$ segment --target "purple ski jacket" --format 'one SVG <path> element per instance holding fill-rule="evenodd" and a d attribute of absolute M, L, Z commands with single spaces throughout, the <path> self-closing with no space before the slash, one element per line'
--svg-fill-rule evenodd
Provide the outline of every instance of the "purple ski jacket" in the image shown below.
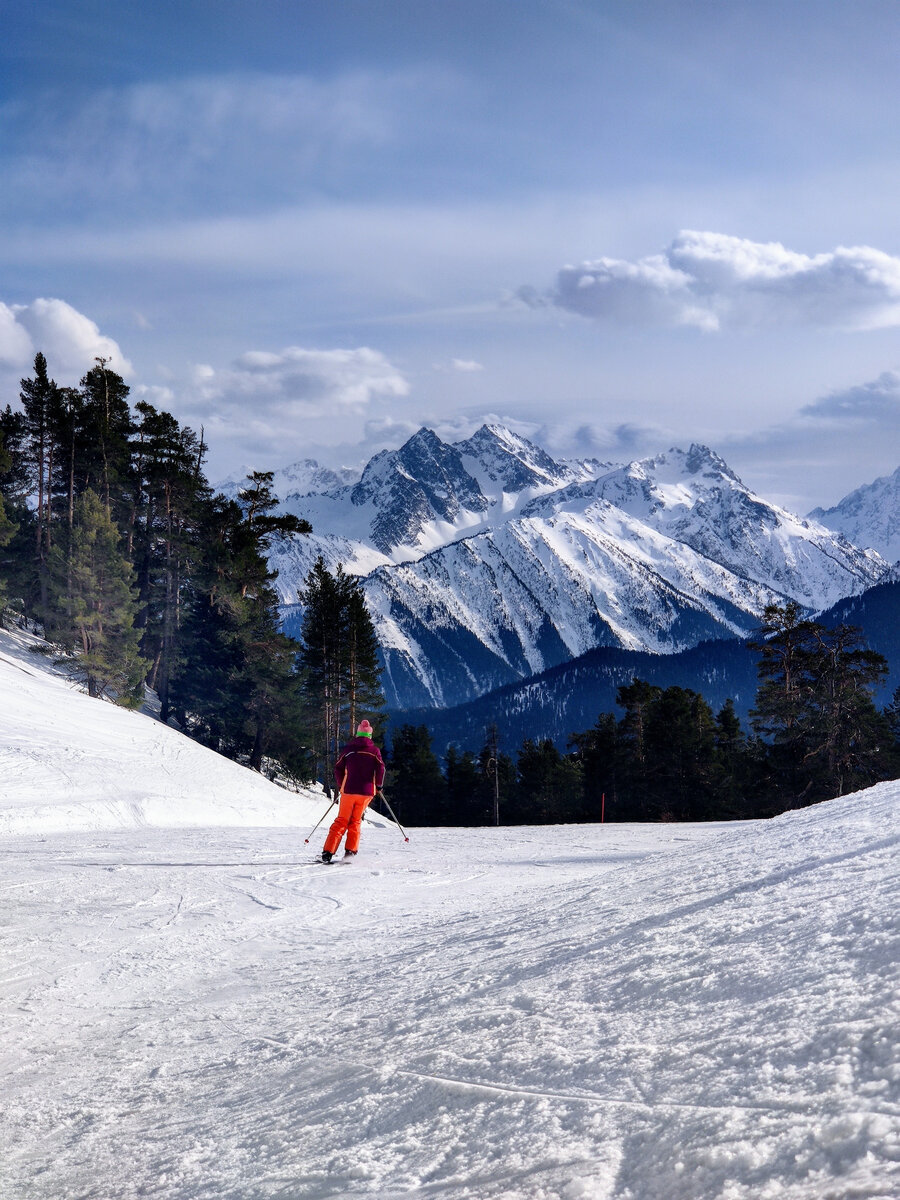
<path fill-rule="evenodd" d="M 373 796 L 383 783 L 385 774 L 385 766 L 380 751 L 370 738 L 363 736 L 358 736 L 351 739 L 342 749 L 335 763 L 334 772 L 335 783 L 340 792 L 352 795 Z"/>

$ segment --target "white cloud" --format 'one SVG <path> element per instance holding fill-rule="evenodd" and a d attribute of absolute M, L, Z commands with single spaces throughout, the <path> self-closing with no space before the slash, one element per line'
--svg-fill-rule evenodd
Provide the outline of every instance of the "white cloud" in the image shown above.
<path fill-rule="evenodd" d="M 480 372 L 485 369 L 482 363 L 472 360 L 454 358 L 451 362 L 451 366 L 456 372 L 467 373 Z"/>
<path fill-rule="evenodd" d="M 101 333 L 96 323 L 63 300 L 38 298 L 30 304 L 8 306 L 0 302 L 0 364 L 20 373 L 29 369 L 37 352 L 41 351 L 47 359 L 51 376 L 61 383 L 74 383 L 92 366 L 96 357 L 108 358 L 111 368 L 125 376 L 131 375 L 132 367 L 115 340 Z"/>
<path fill-rule="evenodd" d="M 35 353 L 34 347 L 28 332 L 18 320 L 16 312 L 0 301 L 0 365 L 18 370 L 28 366 Z"/>
<path fill-rule="evenodd" d="M 602 258 L 560 270 L 554 290 L 541 297 L 531 288 L 520 289 L 519 298 L 532 306 L 548 303 L 596 320 L 611 319 L 637 325 L 691 326 L 710 331 L 726 327 L 745 328 L 785 323 L 851 330 L 869 330 L 900 325 L 900 259 L 868 246 L 844 247 L 812 256 L 791 251 L 779 243 L 759 243 L 719 233 L 684 231 L 662 253 L 634 261 Z"/>

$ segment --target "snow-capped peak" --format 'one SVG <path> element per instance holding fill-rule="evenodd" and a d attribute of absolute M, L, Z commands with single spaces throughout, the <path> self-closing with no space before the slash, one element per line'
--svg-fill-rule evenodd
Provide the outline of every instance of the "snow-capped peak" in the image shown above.
<path fill-rule="evenodd" d="M 860 487 L 847 495 L 835 506 L 829 509 L 815 508 L 808 517 L 817 521 L 828 528 L 842 533 L 855 544 L 873 548 L 889 561 L 895 562 L 900 559 L 900 466 L 892 475 L 879 477 L 871 483 Z"/>

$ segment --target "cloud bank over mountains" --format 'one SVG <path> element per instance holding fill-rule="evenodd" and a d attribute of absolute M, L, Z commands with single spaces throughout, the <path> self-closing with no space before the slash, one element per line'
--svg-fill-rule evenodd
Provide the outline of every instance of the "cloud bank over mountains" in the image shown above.
<path fill-rule="evenodd" d="M 520 290 L 519 297 L 532 306 L 552 305 L 597 321 L 613 320 L 643 326 L 691 326 L 706 331 L 791 324 L 857 331 L 887 328 L 900 324 L 900 258 L 868 246 L 842 247 L 812 256 L 790 250 L 779 243 L 763 243 L 715 232 L 682 231 L 663 252 L 633 261 L 604 257 L 560 269 L 554 288 L 543 294 L 528 286 Z"/>
<path fill-rule="evenodd" d="M 102 332 L 95 321 L 62 299 L 39 298 L 25 304 L 0 303 L 0 379 L 5 397 L 15 403 L 21 377 L 30 375 L 36 351 L 45 353 L 52 376 L 61 384 L 74 384 L 102 356 L 131 383 L 134 399 L 145 399 L 197 430 L 203 427 L 211 450 L 210 467 L 214 479 L 243 468 L 276 469 L 304 453 L 331 467 L 358 466 L 379 449 L 395 449 L 425 423 L 449 441 L 468 438 L 485 420 L 505 425 L 545 446 L 558 457 L 621 462 L 652 454 L 679 441 L 700 438 L 721 450 L 766 496 L 798 511 L 829 503 L 877 472 L 859 465 L 877 461 L 881 474 L 893 470 L 900 425 L 900 369 L 887 370 L 867 380 L 826 391 L 804 404 L 802 395 L 775 421 L 760 416 L 748 425 L 745 410 L 712 428 L 690 414 L 660 413 L 658 419 L 606 420 L 586 407 L 573 414 L 549 391 L 543 414 L 520 412 L 507 394 L 479 398 L 444 412 L 432 401 L 427 374 L 401 366 L 385 351 L 366 345 L 335 348 L 289 345 L 279 350 L 249 349 L 229 362 L 189 363 L 166 371 L 162 384 L 142 380 L 114 338 Z M 765 261 L 772 280 L 796 279 L 802 255 L 756 254 L 755 243 L 740 243 L 751 248 L 743 257 L 733 253 L 717 278 L 734 281 L 740 264 L 743 279 L 757 279 Z M 454 358 L 432 364 L 432 378 L 443 374 L 463 380 L 486 373 L 476 359 Z"/>

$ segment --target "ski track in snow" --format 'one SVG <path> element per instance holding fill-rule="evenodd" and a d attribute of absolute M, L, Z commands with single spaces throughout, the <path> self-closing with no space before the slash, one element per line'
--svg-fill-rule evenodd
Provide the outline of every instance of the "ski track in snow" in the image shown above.
<path fill-rule="evenodd" d="M 309 863 L 299 830 L 139 829 L 10 837 L 3 844 L 3 1103 L 0 1194 L 13 1200 L 252 1199 L 276 1197 L 606 1197 L 624 1200 L 888 1197 L 900 1192 L 900 1100 L 898 1096 L 894 847 L 898 785 L 883 785 L 869 795 L 862 820 L 857 796 L 770 822 L 739 825 L 413 831 L 409 847 L 390 828 L 365 829 L 362 858 L 342 869 Z"/>
<path fill-rule="evenodd" d="M 0 637 L 0 1200 L 327 1200 L 331 1198 L 482 1200 L 854 1200 L 900 1196 L 900 1021 L 896 903 L 899 781 L 763 823 L 412 830 L 409 846 L 380 816 L 366 821 L 360 858 L 326 867 L 311 861 L 325 833 L 303 840 L 325 807 L 321 794 L 288 794 L 154 722 L 80 696 L 27 653 L 23 638 Z"/>

